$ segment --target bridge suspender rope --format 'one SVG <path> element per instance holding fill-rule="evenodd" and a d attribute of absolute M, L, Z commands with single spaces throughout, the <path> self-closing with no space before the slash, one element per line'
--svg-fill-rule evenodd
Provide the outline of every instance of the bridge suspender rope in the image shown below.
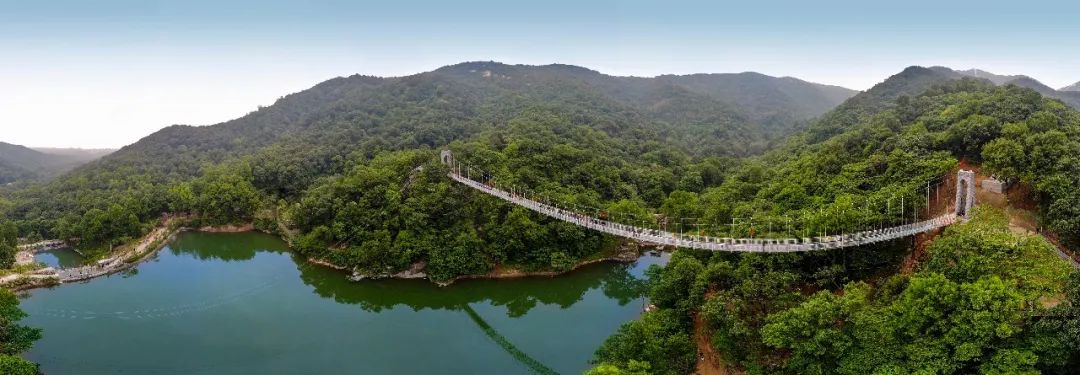
<path fill-rule="evenodd" d="M 441 161 L 450 167 L 449 178 L 474 189 L 547 216 L 593 230 L 646 243 L 677 247 L 715 251 L 748 252 L 798 252 L 845 248 L 888 241 L 938 229 L 951 224 L 964 217 L 974 202 L 974 172 L 962 171 L 958 174 L 957 204 L 961 209 L 960 214 L 953 212 L 927 220 L 898 226 L 839 235 L 804 238 L 771 239 L 751 238 L 724 238 L 695 235 L 688 235 L 661 230 L 640 227 L 618 223 L 570 211 L 554 206 L 529 199 L 520 194 L 505 191 L 479 181 L 466 170 L 464 174 L 450 151 L 446 150 L 441 153 Z"/>

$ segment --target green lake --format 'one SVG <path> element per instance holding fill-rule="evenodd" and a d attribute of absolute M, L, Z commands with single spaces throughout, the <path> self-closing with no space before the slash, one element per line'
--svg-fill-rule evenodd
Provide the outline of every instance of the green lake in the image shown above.
<path fill-rule="evenodd" d="M 554 372 L 574 375 L 587 369 L 594 350 L 623 323 L 639 316 L 644 301 L 633 292 L 648 265 L 666 263 L 666 256 L 645 256 L 634 264 L 595 264 L 555 278 L 540 277 L 508 280 L 466 280 L 442 289 L 425 280 L 347 281 L 345 273 L 300 261 L 279 238 L 256 233 L 223 234 L 182 233 L 155 258 L 125 273 L 87 282 L 31 291 L 21 305 L 30 315 L 25 324 L 44 329 L 44 336 L 25 357 L 41 364 L 47 374 L 518 374 Z"/>
<path fill-rule="evenodd" d="M 84 265 L 87 260 L 70 248 L 60 248 L 36 253 L 34 257 L 36 261 L 43 263 L 47 266 L 57 268 L 65 268 L 76 267 Z"/>

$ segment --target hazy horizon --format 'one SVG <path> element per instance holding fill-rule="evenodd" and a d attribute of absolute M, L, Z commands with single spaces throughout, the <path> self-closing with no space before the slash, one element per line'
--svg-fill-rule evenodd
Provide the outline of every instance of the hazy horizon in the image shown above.
<path fill-rule="evenodd" d="M 34 147 L 119 148 L 172 124 L 209 125 L 233 119 L 332 77 L 358 74 L 401 77 L 468 60 L 537 65 L 556 63 L 578 65 L 612 75 L 652 76 L 668 74 L 756 72 L 863 90 L 910 65 L 979 69 L 1002 75 L 1026 74 L 1056 89 L 1080 81 L 1074 62 L 1080 61 L 1080 25 L 1069 18 L 1080 10 L 1080 4 L 1061 2 L 1020 9 L 1006 2 L 909 2 L 902 5 L 835 2 L 834 6 L 796 2 L 743 3 L 604 1 L 581 4 L 565 1 L 521 5 L 480 0 L 466 5 L 406 0 L 392 4 L 306 3 L 286 1 L 217 3 L 213 2 L 112 1 L 88 3 L 65 1 L 46 3 L 9 3 L 0 15 L 0 49 L 10 55 L 0 61 L 0 121 L 7 130 L 0 141 Z"/>

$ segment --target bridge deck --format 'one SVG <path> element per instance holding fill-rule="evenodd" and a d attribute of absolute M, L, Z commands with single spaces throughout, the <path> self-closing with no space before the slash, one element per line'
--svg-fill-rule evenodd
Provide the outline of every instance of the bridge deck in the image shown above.
<path fill-rule="evenodd" d="M 717 251 L 748 252 L 797 252 L 845 248 L 888 241 L 934 230 L 954 223 L 957 219 L 957 215 L 953 213 L 920 222 L 882 229 L 859 232 L 836 236 L 826 236 L 806 238 L 771 239 L 749 238 L 723 238 L 704 236 L 687 235 L 660 230 L 639 227 L 608 221 L 566 210 L 529 199 L 519 195 L 495 188 L 452 171 L 449 176 L 456 181 L 477 190 L 550 217 L 601 232 L 638 241 L 676 247 Z"/>

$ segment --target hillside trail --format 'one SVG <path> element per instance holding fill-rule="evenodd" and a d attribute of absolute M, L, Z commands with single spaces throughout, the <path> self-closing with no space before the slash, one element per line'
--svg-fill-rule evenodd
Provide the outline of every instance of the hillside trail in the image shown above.
<path fill-rule="evenodd" d="M 1008 189 L 1005 193 L 996 193 L 984 189 L 982 185 L 983 181 L 991 177 L 979 173 L 978 168 L 968 167 L 976 170 L 976 203 L 992 206 L 1005 212 L 1009 220 L 1009 229 L 1015 233 L 1041 236 L 1054 245 L 1058 256 L 1069 263 L 1075 268 L 1080 268 L 1080 263 L 1077 259 L 1076 253 L 1067 248 L 1051 233 L 1044 231 L 1038 222 L 1038 202 L 1033 199 L 1034 193 L 1029 185 L 1023 184 L 1016 184 Z"/>
<path fill-rule="evenodd" d="M 698 312 L 694 316 L 694 330 L 693 334 L 695 343 L 698 351 L 695 375 L 734 375 L 742 373 L 731 369 L 716 350 L 711 346 L 711 336 L 703 317 Z M 706 300 L 712 297 L 715 292 L 708 292 L 705 297 Z"/>
<path fill-rule="evenodd" d="M 992 206 L 1003 211 L 1009 219 L 1009 229 L 1015 233 L 1042 236 L 1055 246 L 1059 257 L 1071 263 L 1073 267 L 1080 268 L 1077 253 L 1065 247 L 1054 235 L 1043 230 L 1038 223 L 1038 204 L 1031 186 L 1024 184 L 1015 184 L 1003 193 L 996 193 L 983 188 L 982 182 L 992 177 L 981 173 L 980 166 L 961 161 L 959 168 L 975 171 L 976 204 Z M 941 229 L 937 231 L 920 234 L 915 237 L 912 252 L 901 266 L 901 273 L 912 274 L 917 268 L 919 262 L 924 259 L 926 249 L 935 237 L 944 231 Z M 931 208 L 935 213 L 953 209 L 955 196 L 955 170 L 947 178 L 943 189 L 932 196 Z"/>
<path fill-rule="evenodd" d="M 695 374 L 700 375 L 731 375 L 738 374 L 737 372 L 727 369 L 724 364 L 723 360 L 710 344 L 710 336 L 706 330 L 704 322 L 700 317 L 695 317 L 694 322 L 694 335 L 695 343 L 698 349 L 698 359 L 696 367 Z"/>

